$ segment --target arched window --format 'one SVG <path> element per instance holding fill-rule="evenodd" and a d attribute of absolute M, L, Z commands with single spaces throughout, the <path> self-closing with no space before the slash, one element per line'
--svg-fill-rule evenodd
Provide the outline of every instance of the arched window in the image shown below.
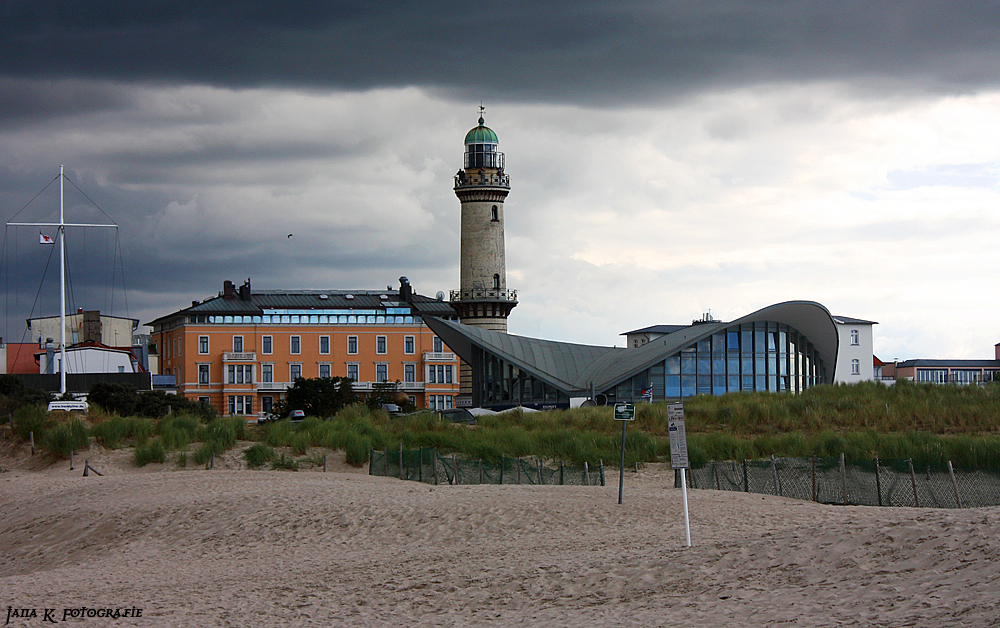
<path fill-rule="evenodd" d="M 500 278 L 499 274 L 495 274 L 493 277 L 493 289 L 495 290 L 499 290 L 500 288 Z"/>
<path fill-rule="evenodd" d="M 497 205 L 493 205 L 491 209 L 491 221 L 495 222 L 498 221 L 498 207 Z"/>

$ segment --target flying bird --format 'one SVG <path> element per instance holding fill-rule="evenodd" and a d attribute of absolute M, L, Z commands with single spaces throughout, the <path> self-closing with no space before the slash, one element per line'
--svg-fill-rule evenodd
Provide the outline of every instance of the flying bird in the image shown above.
<path fill-rule="evenodd" d="M 288 233 L 287 238 L 291 238 L 293 235 L 294 234 L 289 234 Z"/>

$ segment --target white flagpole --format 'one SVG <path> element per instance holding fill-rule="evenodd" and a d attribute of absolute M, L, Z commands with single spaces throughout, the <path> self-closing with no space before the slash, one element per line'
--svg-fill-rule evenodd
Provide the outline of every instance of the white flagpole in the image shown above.
<path fill-rule="evenodd" d="M 60 169 L 60 223 L 58 235 L 60 250 L 60 342 L 61 349 L 60 380 L 60 396 L 65 395 L 67 390 L 66 379 L 66 320 L 65 265 L 65 232 L 64 209 L 64 168 L 61 164 Z"/>

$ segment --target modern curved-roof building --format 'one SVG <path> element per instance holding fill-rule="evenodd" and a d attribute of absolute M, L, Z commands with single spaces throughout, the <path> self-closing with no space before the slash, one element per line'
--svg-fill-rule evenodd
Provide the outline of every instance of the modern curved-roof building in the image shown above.
<path fill-rule="evenodd" d="M 833 383 L 839 345 L 837 326 L 829 311 L 817 302 L 791 301 L 767 307 L 731 322 L 699 321 L 689 326 L 682 326 L 638 348 L 614 348 L 573 344 L 516 336 L 436 318 L 426 320 L 428 326 L 472 368 L 472 406 L 498 409 L 518 405 L 540 408 L 569 407 L 573 398 L 590 397 L 592 393 L 607 395 L 608 403 L 678 399 L 699 394 L 720 394 L 739 391 L 799 392 L 814 385 Z"/>

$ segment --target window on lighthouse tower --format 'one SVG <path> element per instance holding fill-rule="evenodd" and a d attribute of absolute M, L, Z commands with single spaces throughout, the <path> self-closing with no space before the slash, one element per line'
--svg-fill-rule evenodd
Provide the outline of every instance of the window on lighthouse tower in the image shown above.
<path fill-rule="evenodd" d="M 500 288 L 500 278 L 499 274 L 495 274 L 493 277 L 493 289 L 495 290 L 499 290 Z"/>
<path fill-rule="evenodd" d="M 491 209 L 491 221 L 496 222 L 498 221 L 498 207 L 497 205 L 493 205 Z"/>

